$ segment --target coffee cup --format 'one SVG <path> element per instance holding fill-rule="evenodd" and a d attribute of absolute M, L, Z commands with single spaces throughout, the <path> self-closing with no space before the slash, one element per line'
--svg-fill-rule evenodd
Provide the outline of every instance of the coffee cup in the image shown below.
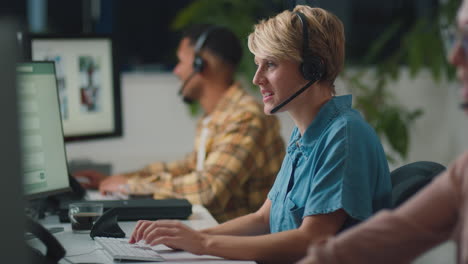
<path fill-rule="evenodd" d="M 78 233 L 89 233 L 92 227 L 95 222 L 103 213 L 103 203 L 88 203 L 82 202 L 84 203 L 73 203 L 69 204 L 69 216 L 73 232 Z"/>

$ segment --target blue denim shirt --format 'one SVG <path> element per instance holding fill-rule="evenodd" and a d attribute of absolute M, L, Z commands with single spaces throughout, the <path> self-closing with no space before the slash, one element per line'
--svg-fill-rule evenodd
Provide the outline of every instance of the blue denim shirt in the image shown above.
<path fill-rule="evenodd" d="M 350 94 L 344 96 L 334 97 L 323 106 L 302 137 L 297 127 L 293 130 L 282 166 L 268 197 L 272 202 L 270 213 L 270 229 L 271 233 L 295 229 L 300 226 L 304 217 L 319 214 L 326 214 L 342 209 L 354 220 L 364 220 L 383 207 L 389 207 L 391 203 L 391 182 L 386 157 L 378 137 L 373 129 L 367 123 L 357 111 L 351 108 L 352 98 Z"/>

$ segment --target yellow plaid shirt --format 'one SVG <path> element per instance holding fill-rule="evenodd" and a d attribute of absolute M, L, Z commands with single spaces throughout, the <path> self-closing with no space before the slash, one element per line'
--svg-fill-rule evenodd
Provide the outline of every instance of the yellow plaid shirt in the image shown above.
<path fill-rule="evenodd" d="M 210 116 L 210 121 L 206 125 L 209 131 L 205 143 L 206 158 L 203 163 L 203 170 L 197 171 L 196 166 L 201 134 L 203 129 L 202 118 L 198 121 L 195 143 L 195 149 L 182 160 L 168 163 L 158 162 L 149 165 L 139 171 L 129 174 L 129 185 L 131 193 L 146 193 L 150 190 L 155 199 L 176 197 L 188 199 L 191 203 L 204 205 L 217 220 L 221 222 L 256 211 L 263 204 L 279 170 L 285 153 L 284 143 L 280 134 L 280 127 L 277 118 L 273 116 L 268 116 L 263 113 L 263 108 L 252 96 L 248 94 L 236 84 L 229 88 Z"/>

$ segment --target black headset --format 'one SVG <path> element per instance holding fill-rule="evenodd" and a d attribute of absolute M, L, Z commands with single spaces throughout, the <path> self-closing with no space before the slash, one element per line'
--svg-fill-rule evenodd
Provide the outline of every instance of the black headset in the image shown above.
<path fill-rule="evenodd" d="M 301 64 L 299 69 L 305 79 L 311 81 L 315 82 L 321 80 L 325 72 L 325 68 L 322 60 L 318 57 L 308 53 L 308 43 L 309 39 L 308 34 L 308 27 L 307 20 L 303 13 L 296 11 L 295 10 L 294 15 L 295 13 L 301 22 L 303 35 L 302 56 L 303 61 Z"/>
<path fill-rule="evenodd" d="M 202 72 L 204 67 L 205 63 L 203 59 L 200 54 L 201 50 L 205 44 L 207 39 L 211 32 L 212 32 L 218 27 L 214 26 L 211 26 L 202 32 L 202 34 L 198 37 L 194 48 L 195 52 L 195 54 L 193 64 L 193 70 L 198 73 Z"/>
<path fill-rule="evenodd" d="M 325 67 L 322 60 L 317 56 L 308 53 L 308 27 L 306 17 L 300 12 L 297 11 L 293 14 L 297 15 L 302 24 L 303 35 L 302 56 L 303 61 L 299 67 L 299 70 L 305 79 L 308 80 L 307 84 L 297 91 L 283 102 L 273 108 L 270 112 L 270 114 L 273 114 L 286 105 L 316 82 L 322 79 L 325 72 Z"/>
<path fill-rule="evenodd" d="M 183 91 L 186 86 L 193 77 L 198 73 L 202 72 L 204 67 L 205 67 L 205 63 L 203 59 L 200 54 L 203 47 L 209 35 L 213 30 L 217 28 L 216 26 L 211 26 L 209 27 L 203 31 L 201 35 L 198 37 L 194 47 L 195 54 L 194 56 L 194 60 L 192 66 L 193 70 L 191 74 L 189 76 L 183 83 L 178 93 L 179 95 L 183 96 Z M 193 100 L 187 97 L 183 97 L 183 101 L 186 103 L 193 103 Z"/>

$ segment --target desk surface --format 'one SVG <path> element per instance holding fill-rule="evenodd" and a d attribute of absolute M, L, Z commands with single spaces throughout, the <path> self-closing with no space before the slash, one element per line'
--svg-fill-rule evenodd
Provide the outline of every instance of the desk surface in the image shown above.
<path fill-rule="evenodd" d="M 96 243 L 95 241 L 90 238 L 89 234 L 77 234 L 72 232 L 70 223 L 60 223 L 57 216 L 49 216 L 40 222 L 48 228 L 53 227 L 63 227 L 65 231 L 54 234 L 67 251 L 66 258 L 74 263 L 81 263 L 85 262 L 92 263 L 115 263 L 109 259 Z M 140 264 L 145 263 L 196 263 L 206 263 L 219 264 L 224 263 L 228 264 L 239 263 L 256 263 L 252 261 L 240 261 L 226 260 L 221 258 L 210 256 L 199 256 L 183 251 L 174 251 L 162 245 L 154 247 L 157 250 L 161 250 L 160 254 L 167 260 L 164 262 L 136 262 Z M 199 205 L 193 205 L 192 214 L 189 219 L 182 222 L 195 229 L 201 229 L 213 226 L 218 223 L 205 208 Z M 127 239 L 130 236 L 137 222 L 119 222 L 119 224 L 126 234 Z M 33 246 L 41 249 L 41 243 L 35 239 L 28 242 Z M 67 263 L 64 259 L 59 263 Z M 133 262 L 124 262 L 128 264 Z"/>

